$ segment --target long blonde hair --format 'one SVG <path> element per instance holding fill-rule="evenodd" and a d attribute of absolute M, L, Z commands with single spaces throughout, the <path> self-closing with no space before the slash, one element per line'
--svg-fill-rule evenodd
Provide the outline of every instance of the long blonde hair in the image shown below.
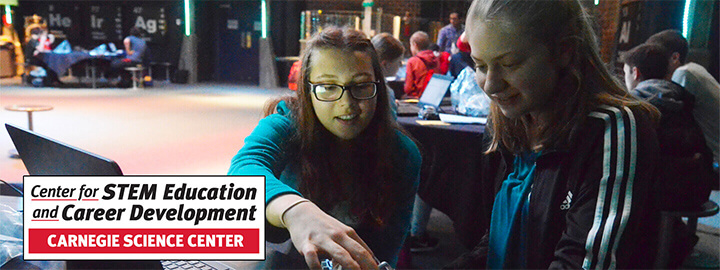
<path fill-rule="evenodd" d="M 472 32 L 478 23 L 491 23 L 514 26 L 533 40 L 547 47 L 556 56 L 563 49 L 573 52 L 569 65 L 559 71 L 556 97 L 549 103 L 550 119 L 539 124 L 535 138 L 531 138 L 528 130 L 520 119 L 511 119 L 503 115 L 496 103 L 491 104 L 491 123 L 488 128 L 492 135 L 492 141 L 487 152 L 496 151 L 501 145 L 514 153 L 561 147 L 569 142 L 573 132 L 586 118 L 589 112 L 601 105 L 638 107 L 655 120 L 660 116 L 656 108 L 631 96 L 608 70 L 600 58 L 597 39 L 592 27 L 590 17 L 577 0 L 474 0 L 468 14 L 468 32 Z"/>

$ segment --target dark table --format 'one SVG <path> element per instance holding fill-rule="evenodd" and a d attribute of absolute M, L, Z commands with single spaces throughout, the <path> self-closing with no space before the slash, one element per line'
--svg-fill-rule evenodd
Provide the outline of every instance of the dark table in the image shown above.
<path fill-rule="evenodd" d="M 97 67 L 99 62 L 103 62 L 108 65 L 109 65 L 111 61 L 120 57 L 119 55 L 92 55 L 87 52 L 81 51 L 75 51 L 65 54 L 50 52 L 41 53 L 41 58 L 43 62 L 45 62 L 50 69 L 60 76 L 64 76 L 68 69 L 72 66 L 81 63 L 87 63 L 86 73 L 88 72 L 87 68 L 90 68 L 90 74 L 85 74 L 90 77 L 91 88 L 96 88 L 97 80 Z"/>
<path fill-rule="evenodd" d="M 483 231 L 489 222 L 491 207 L 494 200 L 494 183 L 484 183 L 479 180 L 481 171 L 480 161 L 483 156 L 483 134 L 486 126 L 473 124 L 463 125 L 422 125 L 417 122 L 417 117 L 398 117 L 398 121 L 418 142 L 422 155 L 422 161 L 420 185 L 418 193 L 421 198 L 431 206 L 447 215 L 453 220 L 453 224 L 461 242 L 468 248 L 472 248 L 479 239 L 478 231 Z M 468 197 L 482 196 L 484 204 L 480 205 L 465 205 Z M 459 213 L 466 212 L 476 213 L 475 218 L 471 219 Z"/>
<path fill-rule="evenodd" d="M 42 57 L 42 61 L 46 63 L 52 70 L 60 76 L 64 76 L 68 69 L 73 65 L 81 61 L 94 57 L 86 52 L 75 51 L 65 54 L 60 54 L 52 52 L 41 53 Z"/>

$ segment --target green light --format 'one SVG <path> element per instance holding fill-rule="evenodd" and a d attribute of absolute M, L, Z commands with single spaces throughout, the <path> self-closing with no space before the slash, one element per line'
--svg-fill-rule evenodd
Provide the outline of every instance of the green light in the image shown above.
<path fill-rule="evenodd" d="M 186 36 L 190 36 L 191 32 L 190 31 L 190 0 L 184 0 L 184 4 L 185 22 L 185 34 Z"/>
<path fill-rule="evenodd" d="M 683 18 L 683 27 L 682 34 L 687 40 L 688 30 L 689 11 L 692 0 L 686 0 L 685 3 Z"/>
<path fill-rule="evenodd" d="M 10 5 L 6 5 L 5 8 L 6 20 L 7 24 L 12 24 L 12 14 Z"/>
<path fill-rule="evenodd" d="M 595 0 L 594 2 L 596 6 L 599 5 L 599 1 L 601 0 Z"/>
<path fill-rule="evenodd" d="M 267 35 L 267 13 L 266 2 L 267 1 L 263 0 L 261 2 L 261 20 L 262 28 L 261 37 L 262 39 L 266 39 Z"/>

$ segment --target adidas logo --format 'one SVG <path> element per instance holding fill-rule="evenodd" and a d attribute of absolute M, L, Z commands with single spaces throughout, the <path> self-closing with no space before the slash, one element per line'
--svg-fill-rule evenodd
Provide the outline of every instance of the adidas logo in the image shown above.
<path fill-rule="evenodd" d="M 571 204 L 572 198 L 573 195 L 571 191 L 568 191 L 568 193 L 565 199 L 560 207 L 561 210 L 567 210 L 569 209 Z"/>

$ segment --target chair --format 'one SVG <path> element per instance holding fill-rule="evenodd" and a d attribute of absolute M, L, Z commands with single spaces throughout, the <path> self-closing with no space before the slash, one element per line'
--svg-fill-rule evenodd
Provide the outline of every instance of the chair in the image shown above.
<path fill-rule="evenodd" d="M 660 269 L 668 268 L 668 260 L 671 256 L 670 246 L 673 239 L 673 221 L 679 218 L 687 218 L 688 220 L 687 224 L 689 232 L 693 235 L 696 234 L 698 218 L 712 216 L 718 213 L 720 209 L 716 203 L 708 199 L 700 208 L 695 211 L 661 211 L 661 221 L 659 231 L 658 255 L 653 268 Z M 706 266 L 701 268 L 717 268 L 718 264 L 713 266 Z M 694 250 L 690 257 L 694 256 L 697 257 Z"/>

